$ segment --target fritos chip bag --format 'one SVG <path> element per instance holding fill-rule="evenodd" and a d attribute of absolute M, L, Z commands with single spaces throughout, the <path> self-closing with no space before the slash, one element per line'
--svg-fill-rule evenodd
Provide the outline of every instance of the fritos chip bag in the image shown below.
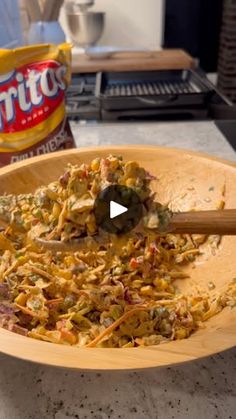
<path fill-rule="evenodd" d="M 0 50 L 0 167 L 29 157 L 75 146 L 68 122 L 65 115 L 65 91 L 70 81 L 71 45 L 65 43 L 60 45 L 37 45 L 24 47 L 13 50 Z"/>

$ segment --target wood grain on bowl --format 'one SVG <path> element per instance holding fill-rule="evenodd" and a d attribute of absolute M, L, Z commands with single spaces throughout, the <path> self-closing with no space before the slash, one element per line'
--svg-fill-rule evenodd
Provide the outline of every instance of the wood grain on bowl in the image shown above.
<path fill-rule="evenodd" d="M 157 193 L 157 201 L 164 203 L 169 203 L 174 210 L 189 210 L 193 205 L 199 209 L 214 209 L 221 200 L 223 194 L 226 204 L 226 208 L 236 208 L 236 167 L 232 163 L 207 156 L 202 154 L 181 150 L 154 147 L 130 146 L 108 146 L 110 147 L 89 148 L 59 152 L 31 159 L 0 169 L 0 195 L 7 193 L 25 193 L 33 191 L 40 185 L 49 183 L 59 177 L 68 163 L 77 163 L 88 162 L 97 157 L 106 156 L 110 154 L 123 155 L 125 160 L 136 160 L 150 172 L 158 177 L 153 183 L 153 188 Z M 187 339 L 167 343 L 152 347 L 119 349 L 82 348 L 48 343 L 25 337 L 0 329 L 0 351 L 10 355 L 31 361 L 68 368 L 93 369 L 127 369 L 148 368 L 185 362 L 228 349 L 236 345 L 236 309 L 227 308 L 204 324 L 204 328 L 193 334 Z M 190 275 L 190 279 L 177 281 L 177 286 L 186 293 L 197 288 L 206 289 L 208 281 L 213 281 L 219 291 L 236 276 L 236 237 L 225 236 L 213 254 L 206 248 L 195 264 L 184 268 Z"/>

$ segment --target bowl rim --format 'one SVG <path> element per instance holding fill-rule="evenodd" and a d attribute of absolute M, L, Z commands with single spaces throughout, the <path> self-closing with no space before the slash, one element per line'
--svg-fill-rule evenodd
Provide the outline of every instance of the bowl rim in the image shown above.
<path fill-rule="evenodd" d="M 34 156 L 18 162 L 16 162 L 6 166 L 0 167 L 0 175 L 9 173 L 13 170 L 26 166 L 35 164 L 35 163 L 50 159 L 56 159 L 64 155 L 75 154 L 82 152 L 95 152 L 99 150 L 105 151 L 108 149 L 112 151 L 125 149 L 137 151 L 138 150 L 143 151 L 148 150 L 156 152 L 158 151 L 162 153 L 171 152 L 177 153 L 182 153 L 187 156 L 188 155 L 192 157 L 197 156 L 203 159 L 214 161 L 214 162 L 226 165 L 228 167 L 236 168 L 236 161 L 226 159 L 211 155 L 205 152 L 199 151 L 194 151 L 190 149 L 186 148 L 167 147 L 163 146 L 149 145 L 134 144 L 130 145 L 121 144 L 115 145 L 116 144 L 108 145 L 94 146 L 85 146 L 63 150 L 58 151 L 38 156 Z"/>
<path fill-rule="evenodd" d="M 39 341 L 35 339 L 19 335 L 4 329 L 0 328 L 0 352 L 20 359 L 50 366 L 84 370 L 132 370 L 154 368 L 162 366 L 173 365 L 198 359 L 229 349 L 236 346 L 236 329 L 235 327 L 236 315 L 232 309 L 231 312 L 227 312 L 228 323 L 223 327 L 218 327 L 215 329 L 209 329 L 207 335 L 204 335 L 202 329 L 194 333 L 191 338 L 178 341 L 172 341 L 162 345 L 137 348 L 82 348 L 66 345 L 58 345 L 51 343 Z M 230 168 L 235 172 L 236 167 L 236 163 L 200 152 L 196 152 L 186 149 L 151 146 L 135 145 L 114 145 L 86 147 L 61 151 L 34 157 L 0 168 L 0 177 L 19 170 L 23 167 L 32 166 L 47 160 L 55 160 L 59 157 L 90 152 L 95 154 L 98 150 L 110 153 L 127 149 L 141 152 L 145 150 L 162 153 L 173 153 L 193 157 L 197 156 L 205 160 L 210 160 Z"/>

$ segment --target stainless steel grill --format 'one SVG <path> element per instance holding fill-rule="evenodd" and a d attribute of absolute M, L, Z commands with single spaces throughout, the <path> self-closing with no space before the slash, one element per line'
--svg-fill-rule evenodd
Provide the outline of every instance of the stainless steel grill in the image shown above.
<path fill-rule="evenodd" d="M 147 96 L 165 95 L 172 94 L 195 93 L 201 92 L 198 86 L 191 82 L 175 82 L 166 80 L 168 81 L 145 82 L 139 83 L 112 83 L 107 86 L 104 91 L 104 94 L 108 96 Z"/>
<path fill-rule="evenodd" d="M 96 95 L 101 103 L 103 110 L 112 110 L 141 109 L 180 106 L 204 106 L 205 102 L 209 99 L 213 92 L 212 88 L 207 81 L 199 77 L 197 73 L 190 70 L 163 70 L 159 71 L 120 72 L 105 72 L 97 75 L 96 90 Z"/>
<path fill-rule="evenodd" d="M 216 90 L 208 81 L 203 73 L 199 71 L 178 70 L 160 71 L 122 72 L 99 73 L 95 74 L 89 73 L 73 75 L 71 85 L 67 92 L 67 98 L 66 107 L 68 116 L 72 119 L 93 120 L 161 120 L 205 119 L 212 115 L 212 117 L 222 118 L 222 107 L 224 107 L 224 112 L 228 111 L 229 106 L 225 99 L 221 98 Z M 224 105 L 226 105 L 226 111 Z"/>

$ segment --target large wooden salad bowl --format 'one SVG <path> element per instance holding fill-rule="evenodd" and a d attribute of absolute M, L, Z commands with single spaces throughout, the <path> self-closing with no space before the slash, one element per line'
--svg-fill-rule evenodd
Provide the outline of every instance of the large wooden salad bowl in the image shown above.
<path fill-rule="evenodd" d="M 218 200 L 222 185 L 226 185 L 225 194 L 226 208 L 236 208 L 236 166 L 229 162 L 213 158 L 202 154 L 181 150 L 164 148 L 140 146 L 109 146 L 111 147 L 87 148 L 55 153 L 31 159 L 0 169 L 0 196 L 4 193 L 24 193 L 33 191 L 39 186 L 54 180 L 60 176 L 67 163 L 78 163 L 87 162 L 96 157 L 106 156 L 110 154 L 123 155 L 124 159 L 136 160 L 159 179 L 153 182 L 153 189 L 157 191 L 157 197 L 160 202 L 167 202 L 182 197 L 182 209 L 188 209 L 191 205 L 191 178 L 195 183 L 195 200 L 201 209 L 211 208 L 212 203 Z M 103 370 L 132 369 L 144 368 L 161 366 L 184 362 L 207 356 L 227 349 L 236 345 L 236 308 L 227 308 L 206 322 L 204 328 L 194 333 L 187 339 L 176 341 L 155 346 L 140 348 L 114 349 L 91 348 L 83 349 L 76 347 L 48 343 L 21 336 L 0 328 L 0 351 L 9 355 L 44 364 L 70 368 Z M 231 281 L 236 275 L 236 237 L 223 237 L 220 245 L 215 255 L 210 254 L 193 269 L 190 265 L 188 269 L 191 275 L 190 279 L 179 281 L 178 286 L 185 291 L 191 290 L 195 285 L 204 286 L 210 281 L 214 281 L 216 289 L 220 291 L 224 284 Z M 211 190 L 211 200 L 209 204 L 209 190 Z"/>

